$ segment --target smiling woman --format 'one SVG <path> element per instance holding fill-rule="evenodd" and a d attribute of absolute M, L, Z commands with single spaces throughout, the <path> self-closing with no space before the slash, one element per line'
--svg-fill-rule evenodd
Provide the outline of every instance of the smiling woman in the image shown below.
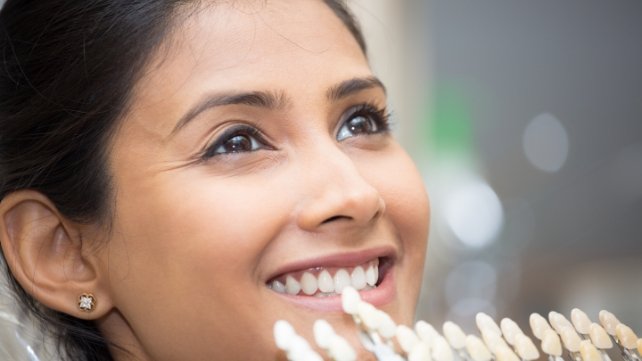
<path fill-rule="evenodd" d="M 1 168 L 0 238 L 4 257 L 21 303 L 45 321 L 60 341 L 60 356 L 75 360 L 250 360 L 283 359 L 271 337 L 276 320 L 285 318 L 300 329 L 309 329 L 314 319 L 325 318 L 342 333 L 351 335 L 352 321 L 340 312 L 342 288 L 354 286 L 363 298 L 404 323 L 412 321 L 424 259 L 429 215 L 427 196 L 415 166 L 390 133 L 384 85 L 371 73 L 358 27 L 339 1 L 136 1 L 36 2 L 9 0 L 0 17 L 0 39 L 4 62 L 0 75 L 0 162 Z"/>

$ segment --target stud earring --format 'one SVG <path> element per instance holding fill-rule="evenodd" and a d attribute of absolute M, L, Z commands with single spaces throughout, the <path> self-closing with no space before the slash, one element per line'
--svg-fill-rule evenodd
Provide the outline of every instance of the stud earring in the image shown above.
<path fill-rule="evenodd" d="M 93 294 L 89 293 L 84 293 L 79 296 L 78 301 L 78 305 L 79 309 L 85 312 L 91 312 L 95 309 L 97 301 Z"/>

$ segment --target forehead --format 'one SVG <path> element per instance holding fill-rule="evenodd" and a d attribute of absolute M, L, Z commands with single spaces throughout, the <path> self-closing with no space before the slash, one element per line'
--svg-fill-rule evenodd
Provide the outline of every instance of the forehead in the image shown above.
<path fill-rule="evenodd" d="M 338 17 L 320 0 L 245 1 L 217 2 L 178 17 L 179 21 L 172 33 L 152 59 L 145 74 L 137 84 L 134 94 L 135 102 L 151 105 L 155 103 L 168 101 L 168 97 L 179 94 L 183 97 L 198 97 L 203 90 L 269 89 L 277 87 L 286 80 L 298 78 L 301 82 L 316 76 L 327 77 L 336 76 L 337 80 L 369 72 L 367 61 L 356 40 Z M 326 65 L 330 63 L 342 65 L 337 70 Z"/>

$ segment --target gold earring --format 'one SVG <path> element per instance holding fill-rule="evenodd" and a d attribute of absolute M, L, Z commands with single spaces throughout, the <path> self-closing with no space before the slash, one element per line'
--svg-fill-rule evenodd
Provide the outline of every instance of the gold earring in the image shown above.
<path fill-rule="evenodd" d="M 78 305 L 79 309 L 85 312 L 92 312 L 95 308 L 97 303 L 96 299 L 94 295 L 90 293 L 84 293 L 79 296 L 78 301 Z"/>

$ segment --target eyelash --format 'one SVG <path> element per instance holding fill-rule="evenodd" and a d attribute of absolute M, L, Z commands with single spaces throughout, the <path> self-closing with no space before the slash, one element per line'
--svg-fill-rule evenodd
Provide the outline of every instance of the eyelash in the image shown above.
<path fill-rule="evenodd" d="M 381 108 L 371 103 L 364 103 L 352 107 L 345 112 L 349 115 L 342 117 L 336 137 L 338 141 L 342 141 L 348 138 L 378 134 L 389 133 L 391 127 L 390 114 L 385 108 Z M 245 153 L 257 151 L 263 149 L 273 149 L 265 139 L 265 136 L 256 128 L 249 125 L 243 124 L 232 127 L 227 130 L 212 144 L 205 149 L 201 156 L 202 161 L 215 157 L 239 153 Z M 358 117 L 366 118 L 369 129 L 364 129 L 367 133 L 353 135 L 340 139 L 341 135 L 344 134 L 343 128 L 349 124 L 347 122 Z M 250 141 L 244 145 L 250 145 L 250 150 L 229 150 L 219 151 L 222 147 L 229 146 L 234 147 L 240 144 L 227 143 L 237 137 L 245 137 L 242 139 L 237 139 L 237 141 Z M 354 132 L 357 128 L 353 127 L 351 131 Z"/>

